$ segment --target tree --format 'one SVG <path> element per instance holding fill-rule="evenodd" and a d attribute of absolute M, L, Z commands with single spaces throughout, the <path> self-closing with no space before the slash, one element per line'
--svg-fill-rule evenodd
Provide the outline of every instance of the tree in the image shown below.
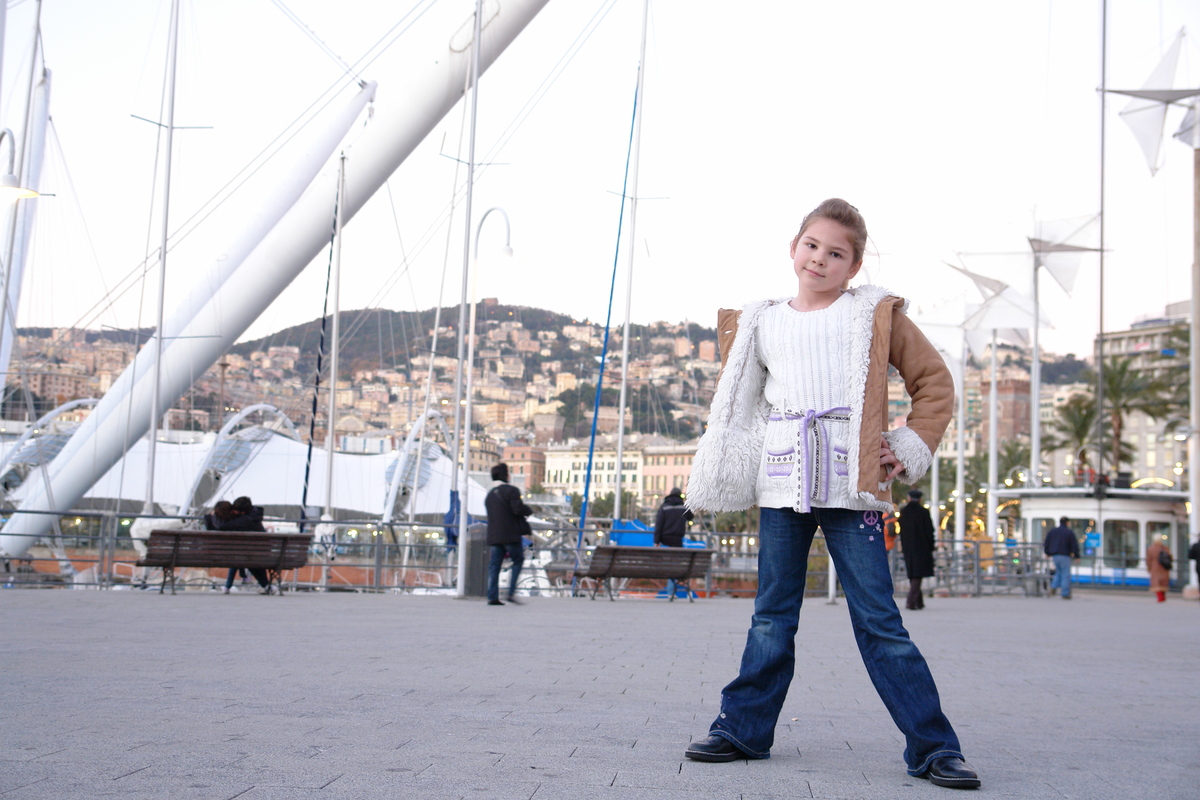
<path fill-rule="evenodd" d="M 1190 330 L 1187 324 L 1174 325 L 1165 335 L 1163 348 L 1153 363 L 1161 376 L 1165 371 L 1164 382 L 1167 387 L 1165 397 L 1172 407 L 1169 420 L 1165 428 L 1165 433 L 1170 433 L 1190 420 Z"/>
<path fill-rule="evenodd" d="M 1096 410 L 1094 398 L 1090 395 L 1077 394 L 1071 397 L 1057 408 L 1057 415 L 1050 423 L 1050 433 L 1041 439 L 1043 451 L 1068 450 L 1076 455 L 1076 471 L 1088 469 L 1090 465 L 1088 449 L 1094 447 L 1096 427 Z"/>
<path fill-rule="evenodd" d="M 615 492 L 609 492 L 598 496 L 589 503 L 588 514 L 589 518 L 611 518 L 615 503 Z M 622 490 L 622 519 L 633 519 L 637 517 L 637 501 L 634 493 Z M 575 509 L 575 496 L 572 496 L 572 504 Z"/>
<path fill-rule="evenodd" d="M 1127 446 L 1123 447 L 1122 435 L 1126 417 L 1135 411 L 1143 413 L 1156 420 L 1165 418 L 1171 413 L 1173 406 L 1169 399 L 1169 388 L 1165 381 L 1146 371 L 1134 368 L 1132 357 L 1109 359 L 1104 370 L 1104 411 L 1109 432 L 1109 460 L 1116 465 L 1133 460 Z"/>

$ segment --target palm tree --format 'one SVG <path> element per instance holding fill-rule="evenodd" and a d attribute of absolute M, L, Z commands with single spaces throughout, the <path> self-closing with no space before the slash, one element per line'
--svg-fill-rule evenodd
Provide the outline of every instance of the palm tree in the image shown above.
<path fill-rule="evenodd" d="M 1104 371 L 1104 389 L 1105 411 L 1110 432 L 1111 462 L 1116 465 L 1132 460 L 1132 454 L 1122 440 L 1124 421 L 1129 414 L 1138 411 L 1156 420 L 1169 416 L 1174 406 L 1168 398 L 1169 388 L 1166 382 L 1147 371 L 1140 370 L 1134 367 L 1132 357 L 1110 359 Z"/>
<path fill-rule="evenodd" d="M 1164 429 L 1164 433 L 1171 433 L 1181 426 L 1187 423 L 1190 417 L 1190 384 L 1189 379 L 1190 329 L 1187 324 L 1179 324 L 1171 327 L 1164 336 L 1163 348 L 1157 358 L 1152 361 L 1152 365 L 1163 378 L 1168 388 L 1164 397 L 1173 407 L 1170 417 Z"/>
<path fill-rule="evenodd" d="M 1057 416 L 1050 423 L 1050 433 L 1042 439 L 1043 451 L 1067 450 L 1075 454 L 1077 473 L 1090 467 L 1088 449 L 1094 447 L 1096 424 L 1096 410 L 1094 397 L 1090 395 L 1076 394 L 1057 407 Z"/>

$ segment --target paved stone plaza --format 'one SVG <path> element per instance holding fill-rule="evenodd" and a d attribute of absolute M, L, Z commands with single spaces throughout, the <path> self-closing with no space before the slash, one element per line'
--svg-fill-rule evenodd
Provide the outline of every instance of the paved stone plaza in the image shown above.
<path fill-rule="evenodd" d="M 8 590 L 0 592 L 3 650 L 0 654 L 0 800 L 150 799 L 157 800 L 305 800 L 487 798 L 502 800 L 766 800 L 770 798 L 948 798 L 966 794 L 907 777 L 901 760 L 902 740 L 871 686 L 854 646 L 844 603 L 806 602 L 797 669 L 770 760 L 707 765 L 682 758 L 688 739 L 705 735 L 723 687 L 736 670 L 753 601 L 722 598 L 688 602 L 530 598 L 521 606 L 489 607 L 479 600 L 391 595 L 182 593 L 174 597 L 141 591 Z M 947 711 L 988 796 L 1013 799 L 1190 800 L 1200 793 L 1200 605 L 1174 597 L 1160 606 L 1145 594 L 1077 593 L 1071 602 L 1047 598 L 934 599 L 905 621 L 933 667 Z"/>

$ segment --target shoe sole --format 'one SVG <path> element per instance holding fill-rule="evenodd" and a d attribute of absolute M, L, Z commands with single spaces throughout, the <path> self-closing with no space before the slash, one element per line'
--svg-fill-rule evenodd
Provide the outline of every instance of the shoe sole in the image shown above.
<path fill-rule="evenodd" d="M 977 778 L 973 779 L 967 778 L 958 778 L 958 779 L 934 777 L 927 773 L 921 777 L 936 785 L 948 788 L 965 789 L 978 789 L 981 785 L 981 781 Z"/>
<path fill-rule="evenodd" d="M 694 760 L 708 762 L 728 762 L 736 760 L 750 758 L 746 754 L 736 749 L 732 752 L 726 753 L 713 753 L 705 751 L 693 750 L 689 748 L 685 752 L 685 757 Z"/>

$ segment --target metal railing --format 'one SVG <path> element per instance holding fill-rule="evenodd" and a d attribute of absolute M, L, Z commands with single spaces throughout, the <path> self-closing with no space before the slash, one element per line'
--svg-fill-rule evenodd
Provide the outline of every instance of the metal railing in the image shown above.
<path fill-rule="evenodd" d="M 429 593 L 456 593 L 458 574 L 458 551 L 446 546 L 443 525 L 382 525 L 374 520 L 338 521 L 335 539 L 323 541 L 315 537 L 307 567 L 285 573 L 284 585 L 299 590 Z M 135 566 L 140 554 L 128 533 L 137 515 L 108 512 L 83 512 L 58 519 L 60 533 L 38 536 L 22 557 L 6 559 L 0 565 L 0 587 L 63 587 L 91 588 L 156 587 L 161 571 Z M 1051 562 L 1042 555 L 1040 545 L 940 540 L 935 548 L 935 575 L 923 585 L 930 593 L 973 597 L 996 594 L 1044 595 L 1048 592 Z M 518 590 L 527 594 L 568 594 L 591 588 L 575 578 L 576 569 L 587 564 L 595 544 L 607 541 L 606 530 L 586 528 L 583 545 L 577 548 L 578 528 L 564 527 L 536 530 L 533 546 L 528 548 Z M 716 552 L 710 574 L 693 589 L 706 595 L 753 596 L 757 590 L 758 534 L 691 532 L 687 538 Z M 805 595 L 829 595 L 829 561 L 823 537 L 816 536 L 809 556 Z M 181 569 L 176 583 L 191 589 L 223 588 L 226 569 Z M 1077 582 L 1119 587 L 1127 581 L 1108 568 L 1102 577 L 1098 557 L 1091 565 L 1079 564 L 1073 571 Z M 907 578 L 902 555 L 898 548 L 888 554 L 896 594 L 905 594 Z M 267 529 L 294 531 L 303 525 L 312 530 L 314 520 L 267 519 Z M 657 592 L 665 582 L 624 582 L 623 591 Z M 1188 564 L 1183 561 L 1174 577 L 1178 579 Z M 183 521 L 196 525 L 194 517 Z"/>

